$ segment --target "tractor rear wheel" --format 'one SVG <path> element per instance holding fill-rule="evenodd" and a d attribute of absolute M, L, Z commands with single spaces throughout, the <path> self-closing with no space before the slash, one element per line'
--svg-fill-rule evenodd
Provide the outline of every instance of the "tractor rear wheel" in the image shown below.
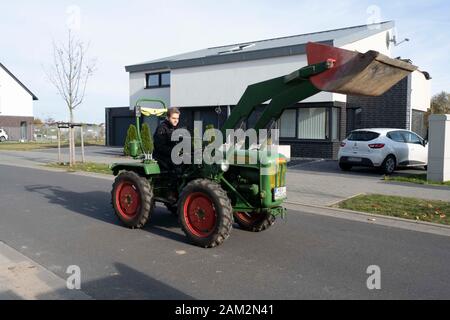
<path fill-rule="evenodd" d="M 122 172 L 116 179 L 113 185 L 112 196 L 112 203 L 117 216 L 124 225 L 132 229 L 140 229 L 144 227 L 149 220 L 153 211 L 155 205 L 152 187 L 151 186 L 146 178 L 140 176 L 134 172 Z"/>
<path fill-rule="evenodd" d="M 235 212 L 234 215 L 235 222 L 239 225 L 241 229 L 252 232 L 260 232 L 264 231 L 268 229 L 275 224 L 276 218 L 272 214 L 268 213 L 261 213 L 239 212 Z"/>
<path fill-rule="evenodd" d="M 196 245 L 205 248 L 213 248 L 222 244 L 229 236 L 231 232 L 233 224 L 233 211 L 230 199 L 227 194 L 220 185 L 212 181 L 205 179 L 201 179 L 190 182 L 185 188 L 180 198 L 178 213 L 181 225 L 183 230 L 189 239 Z"/>

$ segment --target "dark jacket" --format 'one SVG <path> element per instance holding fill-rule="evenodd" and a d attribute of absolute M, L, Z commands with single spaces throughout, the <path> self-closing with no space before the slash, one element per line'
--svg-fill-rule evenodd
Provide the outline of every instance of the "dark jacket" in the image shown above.
<path fill-rule="evenodd" d="M 173 148 L 176 146 L 177 142 L 172 142 L 172 133 L 179 128 L 172 126 L 170 122 L 166 119 L 160 124 L 155 133 L 154 138 L 154 147 L 155 147 L 153 155 L 156 160 L 160 162 L 166 162 L 169 166 L 172 164 L 171 155 Z"/>

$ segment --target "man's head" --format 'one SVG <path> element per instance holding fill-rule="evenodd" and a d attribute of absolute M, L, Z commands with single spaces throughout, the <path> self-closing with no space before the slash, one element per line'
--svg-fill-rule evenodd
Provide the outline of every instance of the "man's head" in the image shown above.
<path fill-rule="evenodd" d="M 167 119 L 173 127 L 177 127 L 179 123 L 180 119 L 180 115 L 181 113 L 179 109 L 174 107 L 168 109 Z"/>

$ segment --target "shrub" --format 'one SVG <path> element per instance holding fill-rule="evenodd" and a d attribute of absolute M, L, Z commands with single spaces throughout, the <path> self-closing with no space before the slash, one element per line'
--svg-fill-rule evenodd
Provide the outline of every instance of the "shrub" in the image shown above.
<path fill-rule="evenodd" d="M 130 152 L 129 145 L 131 141 L 136 140 L 137 140 L 137 130 L 135 125 L 130 125 L 129 129 L 128 130 L 124 146 L 124 155 L 126 156 L 130 156 Z"/>
<path fill-rule="evenodd" d="M 146 123 L 144 123 L 142 127 L 142 133 L 141 131 L 143 146 L 143 152 L 147 154 L 152 154 L 154 150 L 154 145 L 153 140 L 150 129 L 149 125 Z"/>

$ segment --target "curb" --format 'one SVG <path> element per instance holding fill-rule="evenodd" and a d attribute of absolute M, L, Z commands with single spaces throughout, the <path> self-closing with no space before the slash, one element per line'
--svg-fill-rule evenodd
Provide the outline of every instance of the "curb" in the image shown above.
<path fill-rule="evenodd" d="M 330 211 L 336 211 L 344 213 L 356 214 L 358 215 L 370 217 L 388 219 L 408 223 L 416 225 L 421 225 L 435 227 L 450 230 L 450 226 L 439 224 L 421 221 L 416 221 L 409 219 L 405 219 L 391 216 L 375 214 L 365 212 L 355 211 L 344 209 L 333 207 L 329 207 L 307 204 L 299 203 L 286 201 L 285 204 L 297 205 L 305 207 L 309 207 L 319 209 Z M 351 199 L 359 195 L 353 196 L 345 200 Z M 339 203 L 342 201 L 338 202 Z"/>
<path fill-rule="evenodd" d="M 28 300 L 93 300 L 90 296 L 81 291 L 75 290 L 68 290 L 66 281 L 55 274 L 38 263 L 27 257 L 18 251 L 12 248 L 0 240 L 0 286 L 2 289 L 1 295 L 2 299 L 15 300 L 23 299 Z"/>
<path fill-rule="evenodd" d="M 400 218 L 355 211 L 337 208 L 319 206 L 315 205 L 292 202 L 285 202 L 285 204 L 293 210 L 302 210 L 298 207 L 303 207 L 305 213 L 313 214 L 355 221 L 365 223 L 370 223 L 387 227 L 404 229 L 412 231 L 427 233 L 443 236 L 450 237 L 450 226 L 420 221 L 416 221 Z"/>

